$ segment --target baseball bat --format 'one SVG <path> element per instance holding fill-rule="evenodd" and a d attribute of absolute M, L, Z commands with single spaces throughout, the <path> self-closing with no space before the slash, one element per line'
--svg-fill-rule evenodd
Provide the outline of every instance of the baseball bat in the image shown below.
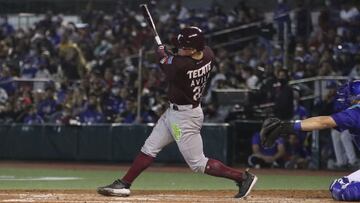
<path fill-rule="evenodd" d="M 158 34 L 152 17 L 147 6 L 147 4 L 141 4 L 140 6 L 143 12 L 143 15 L 149 25 L 150 25 L 155 36 L 156 43 L 159 45 L 163 44 L 162 43 L 160 38 Z"/>

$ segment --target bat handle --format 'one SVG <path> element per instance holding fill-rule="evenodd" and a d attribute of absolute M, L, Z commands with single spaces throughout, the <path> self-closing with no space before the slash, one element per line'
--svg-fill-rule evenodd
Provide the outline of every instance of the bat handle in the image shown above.
<path fill-rule="evenodd" d="M 162 44 L 160 37 L 157 35 L 156 34 L 155 39 L 157 44 L 160 45 Z"/>

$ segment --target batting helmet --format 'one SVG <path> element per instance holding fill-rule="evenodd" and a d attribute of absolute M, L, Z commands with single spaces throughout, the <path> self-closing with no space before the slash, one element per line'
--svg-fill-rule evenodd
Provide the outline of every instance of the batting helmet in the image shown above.
<path fill-rule="evenodd" d="M 203 50 L 205 45 L 205 38 L 201 29 L 197 27 L 187 27 L 183 29 L 182 29 L 175 39 L 173 39 L 173 43 L 176 47 L 181 48 L 193 48 L 199 51 Z"/>
<path fill-rule="evenodd" d="M 359 100 L 360 100 L 360 80 L 355 80 L 349 83 L 349 97 L 350 101 Z"/>

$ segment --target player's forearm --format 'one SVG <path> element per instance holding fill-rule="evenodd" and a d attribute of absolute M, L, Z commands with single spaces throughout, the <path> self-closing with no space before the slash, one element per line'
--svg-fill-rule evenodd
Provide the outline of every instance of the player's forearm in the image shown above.
<path fill-rule="evenodd" d="M 304 131 L 308 131 L 326 129 L 336 127 L 336 123 L 335 122 L 332 118 L 331 116 L 320 116 L 316 117 L 312 117 L 301 121 L 300 126 L 301 124 L 301 130 Z"/>

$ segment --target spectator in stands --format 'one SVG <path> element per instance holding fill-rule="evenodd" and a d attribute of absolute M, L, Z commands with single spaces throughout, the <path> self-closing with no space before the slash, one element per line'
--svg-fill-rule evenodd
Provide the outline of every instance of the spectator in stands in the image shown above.
<path fill-rule="evenodd" d="M 4 111 L 3 114 L 5 122 L 6 123 L 19 123 L 24 122 L 24 118 L 27 116 L 28 116 L 29 109 L 33 107 L 34 106 L 26 95 L 28 93 L 24 92 L 23 95 L 23 96 L 15 98 L 10 98 L 9 102 L 8 102 Z"/>
<path fill-rule="evenodd" d="M 81 87 L 75 87 L 71 93 L 70 93 L 66 102 L 64 103 L 71 106 L 73 113 L 71 113 L 75 116 L 77 116 L 81 113 L 85 111 L 87 107 L 86 105 L 87 95 L 85 89 Z"/>
<path fill-rule="evenodd" d="M 86 66 L 86 62 L 81 50 L 79 49 L 78 45 L 70 41 L 68 35 L 64 34 L 61 41 L 59 48 L 59 54 L 61 66 L 64 73 L 67 78 L 71 80 L 77 80 L 81 78 L 85 75 L 87 71 Z"/>
<path fill-rule="evenodd" d="M 104 121 L 104 117 L 102 113 L 101 114 L 101 109 L 100 104 L 98 98 L 94 95 L 90 95 L 88 99 L 88 102 L 86 110 L 79 114 L 79 121 L 84 124 L 90 125 L 92 124 L 103 123 Z"/>
<path fill-rule="evenodd" d="M 255 74 L 254 71 L 254 69 L 248 66 L 245 66 L 241 71 L 241 75 L 244 80 L 245 80 L 246 88 L 249 89 L 255 89 L 257 88 L 258 78 Z"/>
<path fill-rule="evenodd" d="M 0 87 L 0 105 L 1 105 L 5 104 L 8 100 L 8 95 L 4 89 Z"/>
<path fill-rule="evenodd" d="M 341 170 L 349 168 L 354 169 L 358 169 L 359 162 L 356 155 L 355 148 L 353 144 L 353 137 L 348 130 L 341 132 L 335 129 L 331 129 L 331 135 L 336 161 L 334 162 L 331 160 L 328 161 L 328 169 L 339 169 Z M 342 111 L 350 106 L 349 102 L 346 98 L 347 92 L 340 88 L 336 91 L 336 95 L 333 99 L 333 113 Z"/>
<path fill-rule="evenodd" d="M 305 76 L 305 65 L 306 67 L 304 59 L 300 58 L 296 58 L 293 64 L 292 77 L 294 79 L 303 79 Z"/>
<path fill-rule="evenodd" d="M 10 97 L 12 95 L 16 93 L 16 87 L 14 83 L 12 81 L 13 78 L 10 71 L 9 67 L 5 66 L 4 66 L 0 68 L 0 87 L 2 87 Z"/>
<path fill-rule="evenodd" d="M 177 19 L 179 20 L 183 20 L 188 18 L 189 17 L 188 8 L 186 8 L 186 7 L 182 5 L 182 0 L 177 0 L 171 4 L 170 9 L 170 10 L 175 12 L 177 15 Z"/>
<path fill-rule="evenodd" d="M 349 74 L 351 70 L 354 65 L 354 62 L 351 55 L 350 50 L 347 49 L 349 48 L 342 47 L 342 45 L 337 46 L 340 48 L 341 46 L 341 50 L 340 50 L 335 54 L 335 58 L 334 62 L 335 64 L 334 71 L 338 72 L 335 74 L 340 75 L 349 75 Z"/>
<path fill-rule="evenodd" d="M 277 0 L 278 3 L 274 12 L 274 20 L 276 23 L 278 38 L 281 43 L 284 39 L 284 30 L 287 29 L 287 33 L 290 34 L 291 34 L 291 25 L 290 12 L 290 8 L 288 4 L 287 5 L 287 0 Z"/>
<path fill-rule="evenodd" d="M 2 60 L 6 59 L 7 55 L 8 57 L 9 49 L 10 47 L 8 46 L 5 40 L 1 40 L 0 43 L 0 59 Z"/>
<path fill-rule="evenodd" d="M 314 45 L 318 46 L 322 49 L 326 48 L 330 48 L 326 45 L 330 42 L 331 35 L 335 34 L 336 32 L 334 28 L 335 27 L 339 24 L 340 19 L 339 14 L 339 5 L 337 5 L 337 1 L 330 0 L 326 0 L 325 2 L 325 6 L 324 8 L 320 10 L 320 15 L 319 13 L 318 21 L 319 27 L 315 28 L 313 37 L 310 41 L 311 44 Z M 322 47 L 320 46 L 325 46 L 326 47 Z"/>
<path fill-rule="evenodd" d="M 51 12 L 46 13 L 45 17 L 28 29 L 19 28 L 15 30 L 5 16 L 0 18 L 0 87 L 4 89 L 8 95 L 10 104 L 6 105 L 9 121 L 18 116 L 21 110 L 7 107 L 16 105 L 11 98 L 15 95 L 23 95 L 22 91 L 16 82 L 10 82 L 15 78 L 47 78 L 54 81 L 57 87 L 66 82 L 66 87 L 56 89 L 56 103 L 60 105 L 54 113 L 63 112 L 65 104 L 73 117 L 77 116 L 87 108 L 86 99 L 91 94 L 95 94 L 100 100 L 101 109 L 108 118 L 105 108 L 114 105 L 107 103 L 115 82 L 127 90 L 128 97 L 119 105 L 122 113 L 126 107 L 126 100 L 135 100 L 137 72 L 133 55 L 138 53 L 138 47 L 144 47 L 146 51 L 153 42 L 151 33 L 143 21 L 140 13 L 120 1 L 114 8 L 114 14 L 105 13 L 89 6 L 82 15 L 82 23 L 66 22 L 66 19 Z M 296 44 L 294 61 L 290 60 L 290 70 L 288 80 L 317 76 L 340 75 L 358 76 L 358 53 L 360 49 L 359 20 L 358 8 L 348 2 L 325 0 L 326 6 L 320 13 L 318 26 L 314 27 L 314 33 L 309 36 L 311 21 L 301 20 L 310 18 L 306 5 L 299 1 L 295 13 L 295 35 L 305 40 Z M 280 86 L 272 88 L 274 78 L 283 66 L 283 59 L 282 41 L 276 42 L 263 38 L 257 43 L 249 43 L 243 48 L 235 48 L 231 46 L 223 46 L 216 49 L 216 68 L 211 75 L 211 82 L 203 106 L 210 105 L 208 114 L 213 114 L 211 105 L 211 91 L 215 88 L 233 88 L 254 87 L 253 82 L 244 81 L 248 76 L 244 67 L 249 66 L 254 70 L 260 66 L 264 67 L 267 74 L 260 75 L 259 84 L 262 94 L 262 102 L 280 102 Z M 210 10 L 187 8 L 180 0 L 173 2 L 160 2 L 166 6 L 156 6 L 153 10 L 155 18 L 159 18 L 159 32 L 166 43 L 173 33 L 177 33 L 178 23 L 182 26 L 196 24 L 209 33 L 215 30 L 251 22 L 263 18 L 256 9 L 240 1 L 232 10 L 227 10 L 217 3 L 213 3 Z M 144 87 L 142 91 L 151 93 L 142 95 L 147 102 L 142 106 L 143 122 L 148 122 L 153 118 L 147 113 L 161 111 L 162 102 L 161 98 L 165 95 L 161 89 L 165 81 L 161 80 L 159 72 L 153 64 L 150 57 L 144 56 L 144 65 L 152 69 L 143 76 Z M 290 24 L 289 14 L 290 10 L 286 0 L 279 0 L 275 12 L 275 24 L 282 30 Z M 27 96 L 34 105 L 38 106 L 45 83 L 35 83 L 34 91 Z M 109 122 L 122 122 L 119 114 L 114 118 L 105 120 Z M 171 8 L 164 12 L 162 7 Z M 275 113 L 279 113 L 278 105 Z M 282 35 L 284 31 L 277 33 Z M 245 76 L 241 77 L 243 71 Z M 210 117 L 214 115 L 204 115 Z"/>
<path fill-rule="evenodd" d="M 240 55 L 238 59 L 237 59 L 240 63 L 244 64 L 253 68 L 255 68 L 258 62 L 258 59 L 253 52 L 254 48 L 258 48 L 259 50 L 259 47 L 249 46 L 245 47 L 240 53 Z M 258 57 L 260 57 L 259 55 Z"/>
<path fill-rule="evenodd" d="M 38 55 L 38 51 L 35 49 L 31 49 L 26 57 L 21 67 L 20 65 L 21 73 L 21 77 L 25 79 L 30 79 L 34 78 L 38 69 L 38 62 L 39 58 Z"/>
<path fill-rule="evenodd" d="M 260 137 L 259 133 L 255 133 L 252 138 L 252 153 L 248 158 L 248 163 L 251 167 L 255 168 L 270 167 L 283 167 L 284 161 L 283 159 L 286 154 L 284 139 L 280 138 L 274 143 L 276 143 L 273 147 L 269 148 L 265 148 L 261 145 L 260 141 Z"/>
<path fill-rule="evenodd" d="M 283 62 L 283 58 L 284 56 L 282 48 L 280 44 L 276 44 L 272 47 L 271 48 L 271 52 L 268 58 L 268 63 L 273 64 L 275 66 L 276 61 L 277 63 L 281 63 Z"/>
<path fill-rule="evenodd" d="M 106 122 L 110 123 L 115 122 L 120 122 L 119 119 L 119 114 L 121 114 L 125 109 L 125 102 L 124 98 L 126 98 L 125 94 L 127 94 L 124 89 L 123 87 L 122 89 L 120 85 L 114 85 L 112 88 L 110 93 L 106 95 L 103 101 L 103 110 Z M 122 95 L 123 97 L 120 96 Z"/>
<path fill-rule="evenodd" d="M 136 115 L 137 117 L 137 108 L 136 101 L 134 100 L 127 100 L 126 103 L 125 109 L 121 114 L 121 118 L 123 123 L 133 123 L 138 121 Z"/>
<path fill-rule="evenodd" d="M 48 120 L 50 115 L 54 113 L 56 110 L 56 101 L 54 98 L 54 88 L 52 87 L 47 87 L 45 91 L 45 93 L 44 98 L 40 100 L 37 107 L 38 111 L 38 114 L 46 121 Z"/>
<path fill-rule="evenodd" d="M 288 83 L 289 80 L 288 71 L 284 69 L 281 69 L 276 73 L 277 83 L 274 84 L 274 90 L 273 88 L 274 96 L 274 101 L 275 105 L 274 108 L 274 112 L 275 116 L 284 120 L 290 120 L 293 116 L 294 115 L 293 90 L 291 86 Z"/>
<path fill-rule="evenodd" d="M 24 119 L 24 124 L 29 124 L 27 125 L 36 124 L 40 124 L 44 123 L 44 121 L 41 116 L 37 113 L 37 110 L 35 106 L 31 106 L 26 117 Z"/>
<path fill-rule="evenodd" d="M 298 86 L 293 86 L 294 105 L 294 113 L 293 120 L 300 120 L 308 118 L 310 115 L 309 111 L 302 105 L 301 96 L 301 88 Z"/>
<path fill-rule="evenodd" d="M 349 73 L 349 77 L 353 78 L 358 77 L 360 77 L 360 54 L 358 54 L 355 58 L 355 64 L 351 70 L 350 75 Z"/>
<path fill-rule="evenodd" d="M 295 22 L 295 35 L 297 39 L 296 41 L 301 42 L 306 42 L 306 40 L 310 35 L 313 29 L 311 15 L 310 10 L 306 2 L 306 1 L 301 0 L 297 0 L 296 2 L 297 4 L 295 10 L 294 18 Z"/>
<path fill-rule="evenodd" d="M 52 77 L 48 69 L 45 61 L 40 59 L 39 65 L 35 75 L 34 79 L 43 79 L 52 80 Z M 46 82 L 35 82 L 33 87 L 34 91 L 39 91 L 37 90 L 43 91 L 45 90 Z"/>
<path fill-rule="evenodd" d="M 294 59 L 297 60 L 298 60 L 304 63 L 308 63 L 310 62 L 312 58 L 310 54 L 309 54 L 305 48 L 304 44 L 301 43 L 297 43 L 295 47 Z"/>
<path fill-rule="evenodd" d="M 141 123 L 156 123 L 159 118 L 160 118 L 158 114 L 153 110 L 156 110 L 149 107 L 149 106 L 145 104 L 146 105 L 142 105 L 142 109 L 140 109 L 140 118 L 136 118 L 136 122 Z"/>
<path fill-rule="evenodd" d="M 212 77 L 210 81 L 210 84 L 207 90 L 206 95 L 204 98 L 204 103 L 210 103 L 212 99 L 212 91 L 215 89 L 219 89 L 221 83 L 222 83 L 227 80 L 227 75 L 226 77 L 227 70 L 227 66 L 226 68 L 225 62 L 221 62 L 223 63 L 219 63 L 218 66 L 215 66 L 216 70 L 217 69 L 216 71 L 212 71 L 211 74 Z"/>
<path fill-rule="evenodd" d="M 338 32 L 340 36 L 344 36 L 346 37 L 351 35 L 351 31 L 353 30 L 353 26 L 358 26 L 360 25 L 357 18 L 359 15 L 360 14 L 358 8 L 350 1 L 344 1 L 344 2 L 341 7 L 340 14 L 340 25 L 338 29 Z"/>
<path fill-rule="evenodd" d="M 100 70 L 96 69 L 94 69 L 89 75 L 88 81 L 89 79 L 89 84 L 88 88 L 89 92 L 88 93 L 96 96 L 101 99 L 104 94 L 108 93 L 109 87 L 105 80 L 103 78 Z"/>
<path fill-rule="evenodd" d="M 305 139 L 303 137 L 296 135 L 293 134 L 288 136 L 288 138 L 286 148 L 285 168 L 290 169 L 304 169 L 308 168 L 309 163 L 310 159 L 310 154 L 304 144 Z"/>
<path fill-rule="evenodd" d="M 4 38 L 9 36 L 15 32 L 15 31 L 14 27 L 10 24 L 9 25 L 8 18 L 6 15 L 2 15 L 1 17 L 0 15 L 0 40 L 4 39 Z"/>
<path fill-rule="evenodd" d="M 324 61 L 324 62 L 320 64 L 320 67 L 318 71 L 318 76 L 335 76 L 336 74 L 336 73 L 332 64 L 328 61 Z"/>
<path fill-rule="evenodd" d="M 219 115 L 218 110 L 218 108 L 216 104 L 212 103 L 209 103 L 204 110 L 206 116 L 204 118 L 204 122 L 213 123 L 217 123 L 222 122 L 225 120 Z"/>
<path fill-rule="evenodd" d="M 340 132 L 332 128 L 331 132 L 331 136 L 335 154 L 335 157 L 336 161 L 334 162 L 329 160 L 328 164 L 328 168 L 331 169 L 338 169 L 343 170 L 349 168 L 354 169 L 358 169 L 359 163 L 353 143 L 352 139 L 352 135 L 347 131 Z"/>

